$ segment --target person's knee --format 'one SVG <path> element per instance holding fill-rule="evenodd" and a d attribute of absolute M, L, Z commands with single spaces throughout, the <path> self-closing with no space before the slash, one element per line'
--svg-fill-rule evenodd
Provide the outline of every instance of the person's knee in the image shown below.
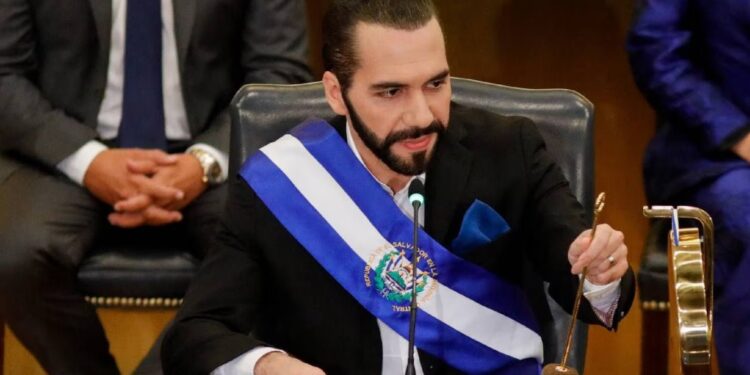
<path fill-rule="evenodd" d="M 33 293 L 38 289 L 43 288 L 45 284 L 53 274 L 59 274 L 60 270 L 69 268 L 65 260 L 56 255 L 58 246 L 49 236 L 42 233 L 29 233 L 5 231 L 0 231 L 0 299 L 13 298 L 24 293 Z"/>

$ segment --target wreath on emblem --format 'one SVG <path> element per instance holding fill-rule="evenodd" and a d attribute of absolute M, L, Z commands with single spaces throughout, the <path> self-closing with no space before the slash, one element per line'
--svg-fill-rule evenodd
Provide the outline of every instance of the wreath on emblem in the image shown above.
<path fill-rule="evenodd" d="M 383 256 L 374 271 L 374 284 L 377 292 L 389 301 L 398 304 L 409 302 L 411 298 L 411 263 L 407 261 L 401 252 L 393 251 Z M 424 290 L 426 284 L 425 275 L 423 274 L 417 277 L 417 282 L 416 289 L 418 294 Z"/>

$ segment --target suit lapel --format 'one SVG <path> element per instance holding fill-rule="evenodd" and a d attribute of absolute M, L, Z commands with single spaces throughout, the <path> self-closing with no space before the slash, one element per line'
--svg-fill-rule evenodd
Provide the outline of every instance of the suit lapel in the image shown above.
<path fill-rule="evenodd" d="M 100 58 L 105 57 L 99 61 L 107 61 L 110 48 L 110 42 L 112 23 L 112 0 L 89 0 L 90 5 L 97 30 L 97 36 L 101 47 L 99 50 L 100 55 L 103 54 Z"/>
<path fill-rule="evenodd" d="M 472 162 L 472 154 L 460 143 L 465 135 L 465 130 L 460 122 L 452 119 L 450 125 L 439 141 L 434 155 L 427 172 L 426 179 L 426 190 L 427 198 L 425 203 L 426 215 L 425 227 L 432 237 L 442 244 L 446 244 L 448 232 L 457 205 L 463 192 L 469 176 Z"/>
<path fill-rule="evenodd" d="M 198 0 L 173 0 L 174 25 L 177 49 L 180 67 L 184 67 L 184 64 L 193 28 L 193 24 L 195 20 L 196 9 Z"/>

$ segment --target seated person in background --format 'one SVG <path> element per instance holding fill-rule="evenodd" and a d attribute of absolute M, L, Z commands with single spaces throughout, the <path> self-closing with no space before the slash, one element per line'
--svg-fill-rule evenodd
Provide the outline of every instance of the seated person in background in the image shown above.
<path fill-rule="evenodd" d="M 128 228 L 176 224 L 193 245 L 194 254 L 201 258 L 212 242 L 219 209 L 224 198 L 230 121 L 227 107 L 232 96 L 243 83 L 260 82 L 292 83 L 309 80 L 304 6 L 300 0 L 255 0 L 195 1 L 81 0 L 49 1 L 10 0 L 0 2 L 0 312 L 18 338 L 51 374 L 112 374 L 118 372 L 96 312 L 75 289 L 77 267 L 96 240 L 116 227 Z"/>
<path fill-rule="evenodd" d="M 644 176 L 649 204 L 690 205 L 704 209 L 713 217 L 715 228 L 714 286 L 716 294 L 714 332 L 722 374 L 750 374 L 750 289 L 746 280 L 750 272 L 750 137 L 750 8 L 746 0 L 651 0 L 644 3 L 629 35 L 628 48 L 635 80 L 663 122 L 647 149 L 644 162 Z"/>
<path fill-rule="evenodd" d="M 252 156 L 229 185 L 227 206 L 219 232 L 217 249 L 208 256 L 187 295 L 173 327 L 167 332 L 161 356 L 167 374 L 402 374 L 406 363 L 411 281 L 412 209 L 407 197 L 408 186 L 416 179 L 426 182 L 426 205 L 419 210 L 426 223 L 419 242 L 420 256 L 416 286 L 419 293 L 416 366 L 418 374 L 482 373 L 523 375 L 539 373 L 543 348 L 536 322 L 550 317 L 541 279 L 531 278 L 530 271 L 550 282 L 550 294 L 570 311 L 583 267 L 588 266 L 582 319 L 614 329 L 633 301 L 634 287 L 622 233 L 602 223 L 591 240 L 582 211 L 560 170 L 548 156 L 540 134 L 527 118 L 499 116 L 451 103 L 451 84 L 443 36 L 433 4 L 428 0 L 334 0 L 324 20 L 324 84 L 327 101 L 339 116 L 331 123 L 312 119 Z M 472 247 L 456 245 L 462 225 L 496 232 L 493 239 Z M 468 218 L 475 215 L 493 218 L 489 222 Z"/>

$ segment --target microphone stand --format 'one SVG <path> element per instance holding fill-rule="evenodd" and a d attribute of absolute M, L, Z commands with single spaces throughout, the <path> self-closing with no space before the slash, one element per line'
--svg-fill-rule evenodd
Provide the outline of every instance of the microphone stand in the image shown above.
<path fill-rule="evenodd" d="M 419 254 L 418 240 L 419 220 L 419 209 L 424 201 L 424 186 L 421 180 L 415 178 L 410 184 L 408 193 L 409 199 L 412 204 L 414 214 L 413 227 L 413 242 L 412 265 L 412 288 L 410 314 L 408 346 L 408 355 L 405 375 L 416 375 L 414 360 L 415 335 L 417 312 L 417 269 Z"/>
<path fill-rule="evenodd" d="M 418 240 L 419 218 L 419 210 L 420 204 L 419 200 L 414 200 L 412 204 L 414 211 L 414 218 L 413 243 L 412 266 L 412 289 L 410 313 L 408 351 L 407 367 L 406 368 L 405 375 L 416 375 L 414 360 L 415 335 L 417 312 L 417 274 L 418 252 Z"/>

